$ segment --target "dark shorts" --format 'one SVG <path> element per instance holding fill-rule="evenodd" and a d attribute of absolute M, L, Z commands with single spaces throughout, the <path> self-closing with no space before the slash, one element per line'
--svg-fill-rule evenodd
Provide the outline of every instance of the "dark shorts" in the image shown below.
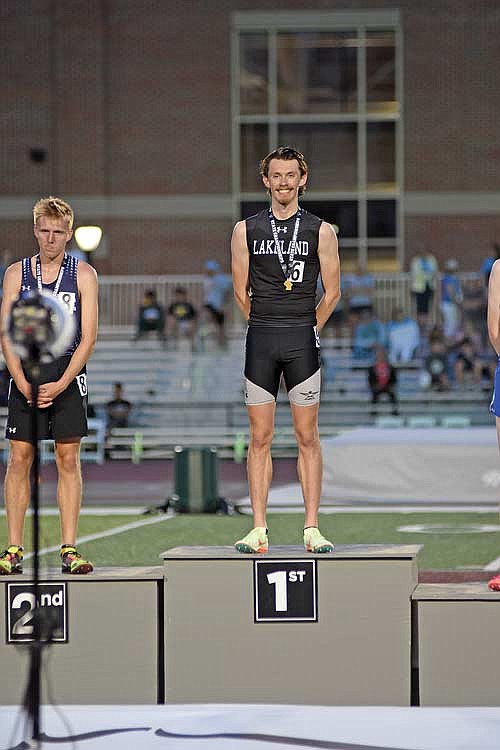
<path fill-rule="evenodd" d="M 496 416 L 496 417 L 500 417 L 500 358 L 499 356 L 497 366 L 495 372 L 494 380 L 494 384 L 492 398 L 490 406 L 490 413 Z"/>
<path fill-rule="evenodd" d="M 204 307 L 210 311 L 215 321 L 219 327 L 223 327 L 225 320 L 225 315 L 223 311 L 217 309 L 211 305 L 205 303 Z"/>
<path fill-rule="evenodd" d="M 245 402 L 248 406 L 267 403 L 275 401 L 278 393 L 281 375 L 283 375 L 290 402 L 302 406 L 312 405 L 319 402 L 321 382 L 320 367 L 320 342 L 314 326 L 303 326 L 289 328 L 249 326 L 246 339 L 245 373 Z"/>
<path fill-rule="evenodd" d="M 38 439 L 47 439 L 62 440 L 87 436 L 87 378 L 85 368 L 70 384 L 67 389 L 56 398 L 51 406 L 46 409 L 37 409 L 37 423 Z M 28 442 L 32 442 L 32 411 L 24 396 L 20 392 L 12 379 L 8 403 L 8 417 L 5 435 L 7 439 Z M 41 365 L 40 383 L 54 382 L 58 380 L 66 369 L 71 357 L 61 357 L 53 362 Z"/>
<path fill-rule="evenodd" d="M 427 285 L 424 292 L 413 292 L 415 298 L 416 304 L 416 308 L 417 314 L 422 315 L 428 315 L 433 296 L 433 290 Z"/>

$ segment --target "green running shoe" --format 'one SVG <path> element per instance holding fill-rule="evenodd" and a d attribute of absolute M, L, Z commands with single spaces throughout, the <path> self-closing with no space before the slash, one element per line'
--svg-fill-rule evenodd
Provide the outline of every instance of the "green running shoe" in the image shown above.
<path fill-rule="evenodd" d="M 62 573 L 73 574 L 87 574 L 93 571 L 93 566 L 91 562 L 83 558 L 77 551 L 76 547 L 71 545 L 63 545 L 60 550 L 61 562 L 61 567 Z"/>
<path fill-rule="evenodd" d="M 333 543 L 324 538 L 317 527 L 306 527 L 304 530 L 303 538 L 306 551 L 318 553 L 329 553 L 333 551 L 334 547 Z"/>
<path fill-rule="evenodd" d="M 242 539 L 235 543 L 235 548 L 238 552 L 251 554 L 252 553 L 264 553 L 268 551 L 268 533 L 266 527 L 255 527 Z"/>
<path fill-rule="evenodd" d="M 0 554 L 0 575 L 5 575 L 22 574 L 23 570 L 23 547 L 16 545 L 10 545 L 5 551 Z"/>

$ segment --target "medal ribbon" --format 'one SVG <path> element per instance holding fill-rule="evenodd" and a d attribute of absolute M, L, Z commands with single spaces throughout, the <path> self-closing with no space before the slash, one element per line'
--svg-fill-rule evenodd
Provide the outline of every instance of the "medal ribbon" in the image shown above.
<path fill-rule="evenodd" d="M 269 209 L 269 219 L 276 248 L 279 261 L 285 277 L 285 279 L 290 279 L 293 268 L 293 264 L 299 228 L 302 216 L 302 209 L 298 208 L 297 216 L 295 222 L 292 239 L 289 248 L 289 252 L 288 263 L 285 263 L 284 257 L 282 252 L 278 233 L 274 216 L 271 207 Z"/>
<path fill-rule="evenodd" d="M 54 297 L 55 295 L 56 297 L 59 291 L 67 262 L 67 255 L 65 252 L 63 260 L 60 267 L 59 272 L 53 292 Z M 36 273 L 37 289 L 41 292 L 43 288 L 42 281 L 41 265 L 40 261 L 40 257 L 39 253 L 36 257 Z"/>

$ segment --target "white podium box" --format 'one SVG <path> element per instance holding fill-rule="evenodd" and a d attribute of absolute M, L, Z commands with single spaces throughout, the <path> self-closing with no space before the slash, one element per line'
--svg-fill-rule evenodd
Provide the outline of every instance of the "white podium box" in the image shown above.
<path fill-rule="evenodd" d="M 49 606 L 59 622 L 55 636 L 58 640 L 44 648 L 42 668 L 42 703 L 73 704 L 147 704 L 163 702 L 163 572 L 161 567 L 148 568 L 117 568 L 101 569 L 86 576 L 63 576 L 60 572 L 52 571 L 42 577 L 42 607 Z M 29 570 L 22 575 L 0 578 L 0 590 L 4 603 L 4 616 L 0 618 L 0 659 L 2 679 L 0 683 L 0 704 L 21 704 L 28 673 L 29 645 L 23 638 L 29 638 L 32 631 L 31 611 L 32 607 Z M 47 681 L 51 688 L 51 696 L 47 691 Z"/>
<path fill-rule="evenodd" d="M 165 569 L 165 693 L 167 703 L 216 702 L 345 705 L 411 705 L 411 595 L 417 583 L 416 557 L 420 547 L 412 545 L 337 546 L 333 554 L 314 555 L 294 547 L 273 547 L 266 555 L 243 555 L 227 547 L 179 547 L 163 554 Z"/>
<path fill-rule="evenodd" d="M 437 584 L 422 584 L 417 586 L 413 594 L 414 607 L 416 607 L 416 637 L 420 702 L 421 706 L 500 706 L 500 671 L 497 658 L 500 627 L 500 592 L 490 591 L 484 583 Z"/>

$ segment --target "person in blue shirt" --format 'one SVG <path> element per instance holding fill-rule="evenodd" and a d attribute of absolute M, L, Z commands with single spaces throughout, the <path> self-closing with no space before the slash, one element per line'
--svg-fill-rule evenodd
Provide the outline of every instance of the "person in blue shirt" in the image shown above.
<path fill-rule="evenodd" d="M 203 280 L 203 306 L 210 311 L 213 319 L 218 327 L 219 342 L 222 347 L 225 342 L 225 307 L 228 295 L 232 285 L 231 277 L 227 274 L 221 272 L 219 263 L 214 260 L 206 260 L 204 268 L 205 272 L 205 276 Z"/>
<path fill-rule="evenodd" d="M 356 358 L 364 359 L 373 357 L 377 346 L 385 344 L 385 330 L 383 325 L 374 315 L 370 310 L 364 310 L 361 314 L 360 322 L 357 325 L 354 332 L 353 347 L 353 356 Z"/>
<path fill-rule="evenodd" d="M 455 259 L 448 259 L 445 264 L 445 272 L 442 277 L 441 282 L 441 310 L 443 321 L 443 327 L 445 338 L 452 339 L 455 337 L 461 322 L 462 309 L 461 308 L 463 296 L 460 282 L 456 274 L 459 265 Z"/>

